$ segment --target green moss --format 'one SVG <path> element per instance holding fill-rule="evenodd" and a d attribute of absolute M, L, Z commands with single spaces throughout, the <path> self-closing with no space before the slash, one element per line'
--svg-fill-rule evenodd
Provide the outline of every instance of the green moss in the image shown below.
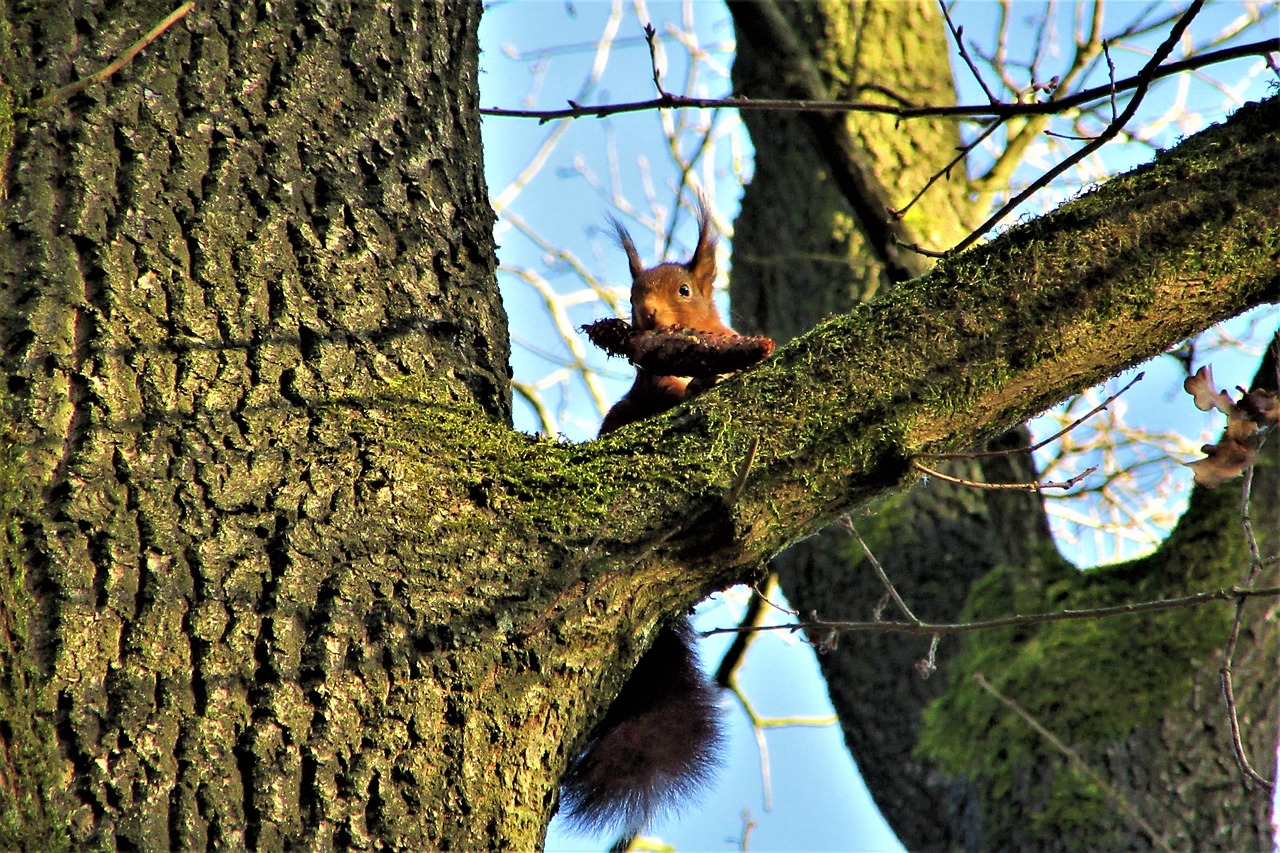
<path fill-rule="evenodd" d="M 966 636 L 963 650 L 948 668 L 949 690 L 927 709 L 917 753 L 938 763 L 945 771 L 981 784 L 988 813 L 1000 816 L 1003 797 L 1016 786 L 1026 785 L 1027 768 L 1036 767 L 1034 778 L 1051 780 L 1035 825 L 1057 838 L 1066 825 L 1081 828 L 1081 837 L 1097 841 L 1099 832 L 1116 822 L 1115 808 L 1059 751 L 974 681 L 978 673 L 1088 761 L 1147 725 L 1158 724 L 1172 704 L 1188 694 L 1192 680 L 1209 656 L 1217 654 L 1230 624 L 1230 606 L 1222 603 L 1155 614 L 1071 621 L 987 631 Z M 1178 595 L 1231 583 L 1246 557 L 1234 523 L 1237 497 L 1225 489 L 1213 494 L 1198 491 L 1181 525 L 1159 553 L 1141 560 L 1082 573 L 1064 564 L 1056 552 L 1039 554 L 1036 566 L 998 567 L 972 587 L 966 607 L 967 620 L 1021 613 L 1091 608 Z"/>
<path fill-rule="evenodd" d="M 495 536 L 493 518 L 503 517 L 503 534 L 515 541 L 590 541 L 606 528 L 660 527 L 663 515 L 688 504 L 689 494 L 720 493 L 726 488 L 730 440 L 716 441 L 712 455 L 681 454 L 680 439 L 662 455 L 642 453 L 668 426 L 665 418 L 652 419 L 595 442 L 572 444 L 521 434 L 485 415 L 477 406 L 449 398 L 448 389 L 426 380 L 413 380 L 393 389 L 381 406 L 351 405 L 337 400 L 328 407 L 329 415 L 339 418 L 338 431 L 378 432 L 378 442 L 398 451 L 416 488 L 439 494 L 442 500 L 415 502 L 426 513 L 439 506 L 439 517 L 406 520 L 444 539 Z M 733 424 L 727 420 L 718 426 L 731 435 Z M 673 465 L 681 469 L 678 477 L 668 476 Z M 705 447 L 705 431 L 699 446 Z"/>
<path fill-rule="evenodd" d="M 14 138 L 14 108 L 12 92 L 4 81 L 0 78 L 0 202 L 8 199 L 8 178 L 10 161 Z M 4 35 L 0 32 L 0 41 L 4 40 Z"/>

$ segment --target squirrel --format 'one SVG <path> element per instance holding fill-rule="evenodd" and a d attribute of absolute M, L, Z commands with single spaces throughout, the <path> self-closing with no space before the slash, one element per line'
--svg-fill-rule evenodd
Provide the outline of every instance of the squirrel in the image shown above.
<path fill-rule="evenodd" d="M 707 784 L 720 763 L 723 735 L 718 705 L 718 690 L 698 668 L 694 631 L 687 618 L 662 628 L 593 732 L 583 752 L 573 761 L 562 783 L 562 802 L 570 822 L 583 830 L 617 828 L 634 835 L 650 819 L 679 805 Z M 664 263 L 646 270 L 626 229 L 616 220 L 611 220 L 620 244 L 626 254 L 632 279 L 631 298 L 633 327 L 638 331 L 674 327 L 736 337 L 736 333 L 722 321 L 713 301 L 716 237 L 705 200 L 697 199 L 699 235 L 692 257 L 685 263 Z M 633 387 L 606 414 L 599 432 L 603 435 L 633 422 L 665 412 L 701 389 L 685 377 L 664 376 L 637 366 Z"/>
<path fill-rule="evenodd" d="M 632 279 L 631 297 L 632 325 L 635 331 L 674 327 L 735 337 L 736 332 L 722 321 L 713 300 L 713 286 L 716 273 L 716 237 L 705 202 L 699 199 L 697 206 L 699 229 L 698 241 L 691 259 L 686 263 L 667 262 L 645 270 L 630 236 L 616 219 L 612 221 L 620 244 L 626 254 Z M 627 424 L 662 413 L 686 399 L 690 380 L 686 377 L 657 375 L 638 366 L 632 388 L 606 414 L 599 432 L 603 435 Z"/>

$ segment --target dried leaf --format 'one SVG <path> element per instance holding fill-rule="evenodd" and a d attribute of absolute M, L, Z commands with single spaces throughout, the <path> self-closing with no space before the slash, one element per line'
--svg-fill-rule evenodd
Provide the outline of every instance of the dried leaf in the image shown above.
<path fill-rule="evenodd" d="M 1193 375 L 1184 380 L 1184 390 L 1192 395 L 1196 406 L 1204 412 L 1216 408 L 1224 414 L 1231 415 L 1236 406 L 1224 390 L 1215 391 L 1211 365 L 1204 365 Z"/>
<path fill-rule="evenodd" d="M 1215 408 L 1228 415 L 1228 423 L 1218 444 L 1206 444 L 1201 449 L 1207 458 L 1186 464 L 1192 469 L 1195 483 L 1212 488 L 1226 481 L 1240 476 L 1256 462 L 1259 450 L 1268 432 L 1280 422 L 1280 401 L 1273 392 L 1260 389 L 1249 391 L 1240 388 L 1241 398 L 1237 404 L 1224 390 L 1215 391 L 1211 366 L 1206 365 L 1184 381 L 1184 389 L 1193 396 L 1196 406 L 1205 412 Z"/>
<path fill-rule="evenodd" d="M 1262 389 L 1255 389 L 1245 392 L 1241 388 L 1242 394 L 1238 407 L 1260 426 L 1273 426 L 1280 425 L 1280 398 L 1275 393 Z"/>
<path fill-rule="evenodd" d="M 1257 449 L 1232 441 L 1225 440 L 1216 445 L 1208 444 L 1201 448 L 1207 458 L 1186 464 L 1193 472 L 1194 482 L 1198 485 L 1211 488 L 1242 475 L 1244 471 L 1255 463 L 1257 456 Z"/>

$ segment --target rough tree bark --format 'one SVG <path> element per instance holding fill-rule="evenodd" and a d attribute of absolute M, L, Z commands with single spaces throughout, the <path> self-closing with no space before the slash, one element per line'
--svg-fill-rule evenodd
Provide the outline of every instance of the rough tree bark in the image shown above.
<path fill-rule="evenodd" d="M 444 811 L 462 821 L 464 746 L 442 742 L 447 714 L 465 714 L 421 650 L 439 642 L 420 614 L 436 608 L 395 587 L 428 564 L 376 517 L 395 513 L 413 458 L 387 452 L 388 440 L 344 427 L 343 420 L 404 392 L 401 380 L 429 376 L 435 401 L 466 403 L 481 417 L 509 416 L 507 327 L 493 279 L 492 216 L 480 170 L 476 80 L 478 6 L 470 2 L 311 6 L 202 5 L 111 80 L 51 106 L 19 113 L 5 161 L 3 349 L 7 381 L 5 671 L 7 831 L 34 842 L 167 849 L 279 849 L 288 841 L 360 847 L 379 837 L 410 839 L 432 819 L 431 841 L 445 838 Z M 171 9 L 167 2 L 5 4 L 1 48 L 5 93 L 20 108 L 106 65 Z M 431 517 L 420 517 L 412 538 L 431 535 Z M 536 833 L 537 809 L 529 809 L 524 833 Z"/>
<path fill-rule="evenodd" d="M 1051 748 L 969 680 L 979 670 L 1085 755 L 1176 848 L 1262 849 L 1270 844 L 1270 792 L 1244 789 L 1234 761 L 1217 678 L 1229 604 L 1212 611 L 1003 633 L 974 640 L 944 639 L 937 654 L 941 674 L 923 682 L 913 666 L 927 655 L 928 641 L 887 634 L 850 634 L 819 658 L 848 743 L 881 810 L 908 849 L 1143 849 L 1154 842 Z M 956 153 L 955 126 L 857 114 L 849 118 L 744 112 L 757 159 L 734 234 L 733 295 L 737 324 L 786 340 L 827 316 L 892 287 L 894 257 L 875 245 L 877 229 L 861 227 L 859 211 L 899 207 Z M 995 615 L 1117 603 L 1236 583 L 1245 565 L 1236 488 L 1197 494 L 1176 534 L 1153 558 L 1082 575 L 1057 555 L 1038 497 L 1025 493 L 978 490 L 932 480 L 881 502 L 854 521 L 920 618 L 951 622 L 965 612 Z M 876 99 L 887 89 L 914 103 L 954 103 L 945 31 L 936 3 L 776 3 L 730 3 L 739 39 L 734 88 L 749 97 Z M 866 619 L 885 591 L 851 537 L 835 528 L 785 551 L 772 564 L 795 607 L 833 619 Z M 1249 752 L 1256 765 L 1270 769 L 1275 751 L 1280 644 L 1265 604 L 1247 610 L 1247 643 L 1234 668 Z M 952 245 L 975 217 L 961 173 L 923 196 L 904 222 L 911 240 L 930 247 Z M 1269 468 L 1253 487 L 1254 525 L 1274 551 L 1280 541 L 1280 485 Z M 973 480 L 1022 483 L 1035 478 L 1025 457 L 953 462 L 947 472 Z M 838 176 L 849 171 L 864 175 L 872 191 Z M 839 134 L 850 140 L 843 148 L 829 141 Z"/>
<path fill-rule="evenodd" d="M 714 588 L 753 575 L 773 553 L 840 513 L 910 483 L 910 453 L 970 446 L 1106 374 L 1277 293 L 1280 180 L 1259 166 L 1280 157 L 1275 101 L 1181 147 L 1153 168 L 901 288 L 888 300 L 836 319 L 682 411 L 581 446 L 541 441 L 510 431 L 505 322 L 496 289 L 477 120 L 475 1 L 200 6 L 116 76 L 65 101 L 37 102 L 60 85 L 96 71 L 169 10 L 154 2 L 0 6 L 0 162 L 4 162 L 0 344 L 6 377 L 0 487 L 3 526 L 0 841 L 6 848 L 532 848 L 540 844 L 566 761 L 660 624 Z M 1152 241 L 1123 265 L 1097 246 L 1133 233 Z M 1098 331 L 1132 326 L 1122 341 Z"/>

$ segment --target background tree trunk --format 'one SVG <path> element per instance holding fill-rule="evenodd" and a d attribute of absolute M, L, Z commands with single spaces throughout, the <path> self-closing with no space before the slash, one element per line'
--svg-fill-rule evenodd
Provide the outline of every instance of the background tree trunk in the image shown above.
<path fill-rule="evenodd" d="M 907 849 L 1134 849 L 1154 843 L 1056 752 L 970 681 L 978 669 L 1085 756 L 1175 847 L 1212 845 L 1217 849 L 1262 849 L 1270 845 L 1270 792 L 1244 789 L 1232 753 L 1217 676 L 1230 606 L 1217 604 L 1211 613 L 1193 612 L 942 641 L 937 658 L 942 673 L 925 682 L 913 669 L 928 651 L 928 641 L 886 634 L 849 634 L 819 659 L 848 744 L 879 807 Z M 732 302 L 739 325 L 786 340 L 827 316 L 893 286 L 892 259 L 857 213 L 885 203 L 898 208 L 956 154 L 955 125 L 858 114 L 840 119 L 745 111 L 757 162 L 735 229 Z M 1179 530 L 1153 558 L 1082 575 L 1056 553 L 1039 500 L 1031 494 L 980 490 L 930 480 L 852 519 L 918 617 L 951 622 L 966 610 L 994 615 L 1123 602 L 1236 583 L 1245 565 L 1236 488 L 1198 493 Z M 774 3 L 731 3 L 738 39 L 734 89 L 751 98 L 877 99 L 886 88 L 913 103 L 954 103 L 945 28 L 935 3 Z M 885 592 L 857 544 L 835 527 L 784 552 L 772 562 L 788 597 L 797 610 L 830 619 L 866 619 Z M 1265 603 L 1246 609 L 1246 645 L 1236 661 L 1237 691 L 1251 759 L 1268 775 L 1275 753 L 1280 646 Z M 904 222 L 920 245 L 946 247 L 964 236 L 963 223 L 974 220 L 960 174 L 926 194 Z M 950 474 L 990 482 L 1027 482 L 1035 477 L 1025 456 L 952 463 Z M 1275 549 L 1280 489 L 1271 470 L 1253 487 L 1255 528 Z M 869 177 L 874 191 L 852 200 L 834 175 L 853 170 Z M 844 132 L 853 142 L 843 150 L 821 138 Z M 794 82 L 819 80 L 825 95 Z M 999 443 L 1014 447 L 1023 437 L 1014 432 Z"/>

